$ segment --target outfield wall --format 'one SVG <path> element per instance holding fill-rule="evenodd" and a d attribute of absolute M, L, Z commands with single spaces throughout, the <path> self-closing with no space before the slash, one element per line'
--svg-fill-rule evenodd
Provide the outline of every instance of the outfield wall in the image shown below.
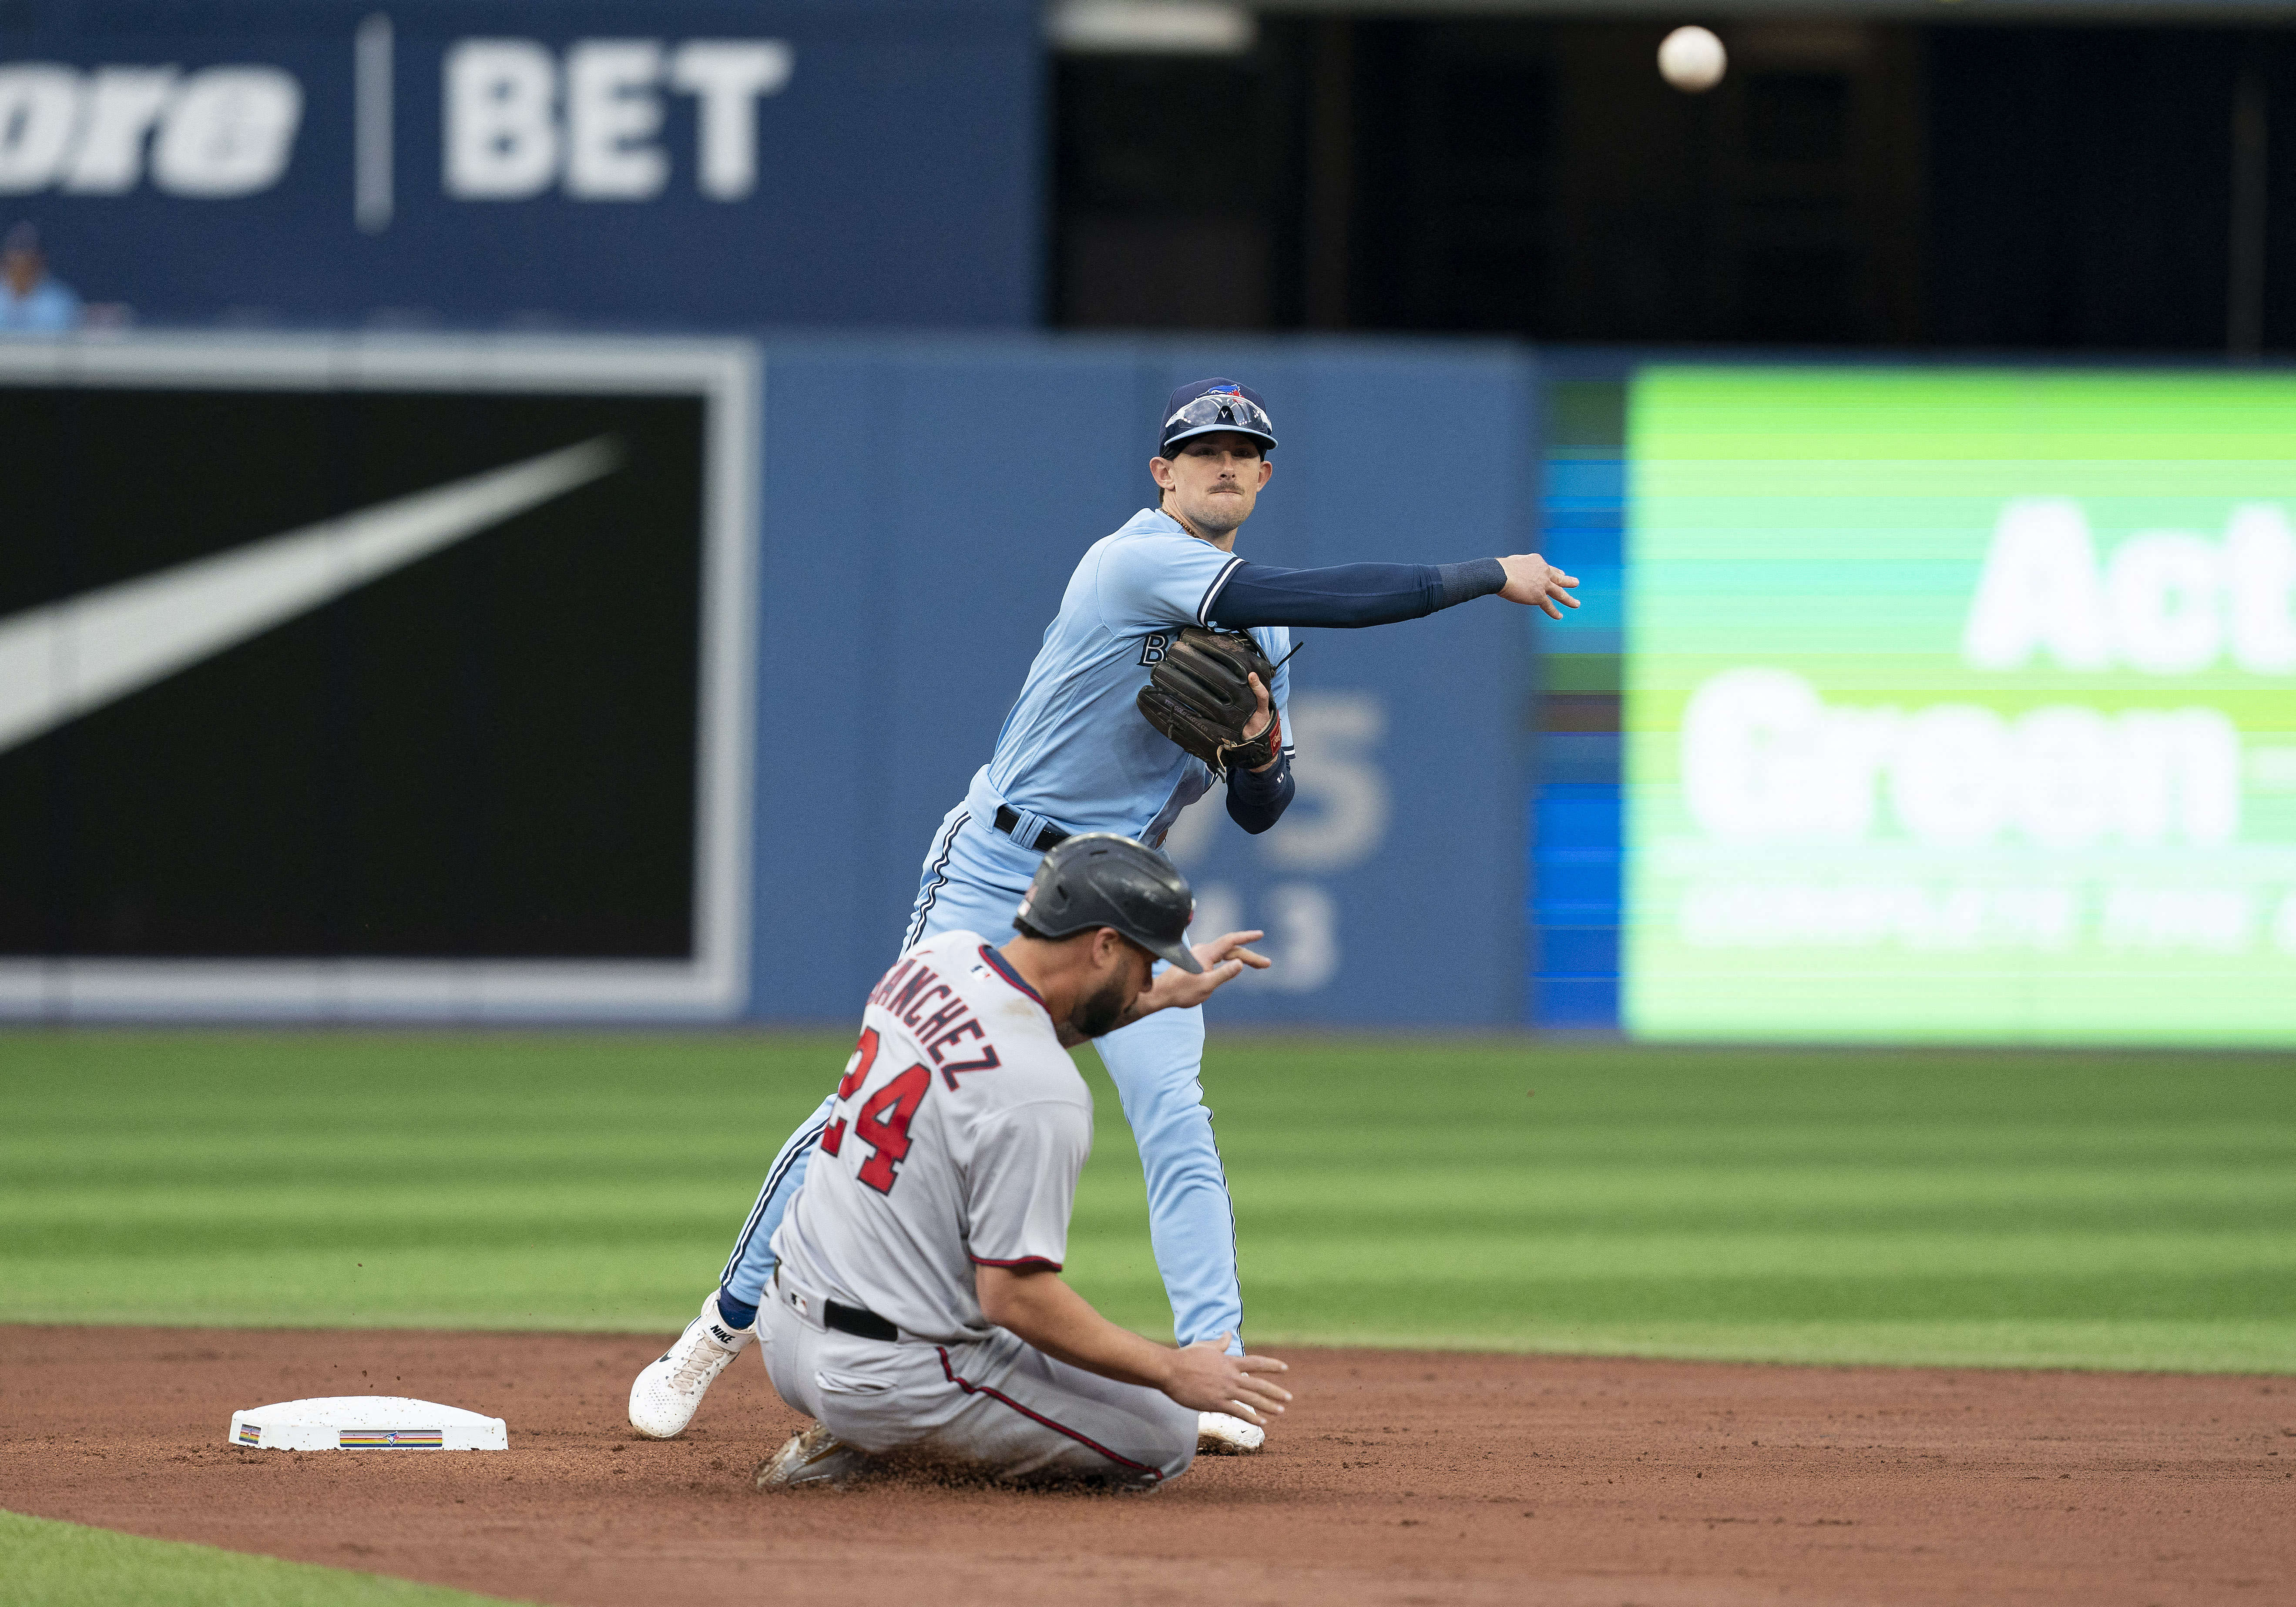
<path fill-rule="evenodd" d="M 1173 384 L 1210 373 L 1242 373 L 1270 399 L 1283 439 L 1274 479 L 1244 537 L 1250 553 L 1278 564 L 1454 560 L 1527 545 L 1534 424 L 1529 366 L 1505 348 L 1373 342 L 1150 344 L 1063 341 L 767 348 L 759 673 L 757 1014 L 836 1019 L 888 959 L 902 927 L 932 832 L 982 762 L 1081 549 L 1152 501 L 1152 422 Z M 1283 823 L 1257 840 L 1227 823 L 1217 795 L 1187 815 L 1169 847 L 1195 884 L 1206 919 L 1265 926 L 1278 967 L 1223 1000 L 1226 1019 L 1431 1025 L 1499 1025 L 1520 1019 L 1521 863 L 1518 842 L 1528 642 L 1520 611 L 1487 603 L 1383 630 L 1309 631 L 1292 667 L 1300 797 Z"/>
<path fill-rule="evenodd" d="M 22 552 L 0 611 L 0 1011 L 45 1018 L 841 1021 L 895 952 L 932 831 L 986 756 L 1078 554 L 1152 499 L 1153 424 L 1172 384 L 1214 370 L 1245 373 L 1275 400 L 1284 439 L 1249 550 L 1275 563 L 1462 559 L 1528 545 L 1534 389 L 1520 353 L 1471 345 L 994 340 L 885 342 L 140 336 L 0 346 L 0 401 L 21 452 L 0 512 Z M 1505 1025 L 1521 1009 L 1520 805 L 1528 643 L 1520 612 L 1488 603 L 1382 631 L 1313 632 L 1293 667 L 1300 797 L 1276 831 L 1248 840 L 1209 800 L 1172 839 L 1210 922 L 1265 925 L 1277 969 L 1230 991 L 1230 1020 Z"/>
<path fill-rule="evenodd" d="M 1225 371 L 1268 395 L 1284 439 L 1246 551 L 1284 565 L 1542 549 L 1582 577 L 1585 607 L 1557 625 L 1489 602 L 1376 631 L 1309 631 L 1293 671 L 1300 798 L 1275 832 L 1247 839 L 1210 799 L 1170 839 L 1211 926 L 1263 925 L 1278 967 L 1223 996 L 1228 1021 L 1447 1028 L 1527 1024 L 1675 1038 L 2296 1043 L 2296 483 L 2286 466 L 2296 381 L 2281 374 L 1662 363 L 1465 343 L 990 337 L 673 340 L 144 336 L 0 344 L 0 411 L 16 456 L 0 497 L 14 562 L 0 574 L 0 1015 L 35 1019 L 837 1021 L 893 953 L 934 827 L 984 759 L 1078 553 L 1149 501 L 1152 420 L 1174 382 Z"/>

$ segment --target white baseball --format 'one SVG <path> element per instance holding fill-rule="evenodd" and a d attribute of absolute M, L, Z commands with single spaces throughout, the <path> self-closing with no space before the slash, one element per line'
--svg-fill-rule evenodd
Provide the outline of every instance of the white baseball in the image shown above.
<path fill-rule="evenodd" d="M 1727 64 L 1724 45 L 1713 32 L 1701 26 L 1685 26 L 1676 29 L 1665 37 L 1658 52 L 1658 66 L 1662 76 L 1673 86 L 1686 93 L 1701 93 L 1711 88 L 1722 79 Z"/>

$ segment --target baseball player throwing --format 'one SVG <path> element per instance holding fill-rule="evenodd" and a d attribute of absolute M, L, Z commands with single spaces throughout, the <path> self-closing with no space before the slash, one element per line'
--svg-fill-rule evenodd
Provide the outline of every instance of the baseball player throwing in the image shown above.
<path fill-rule="evenodd" d="M 758 1470 L 759 1488 L 845 1480 L 888 1453 L 904 1453 L 1012 1480 L 1054 1478 L 1150 1487 L 1184 1472 L 1196 1454 L 1201 1412 L 1211 1409 L 1258 1423 L 1291 1397 L 1271 1379 L 1282 1362 L 1228 1353 L 1225 1336 L 1175 1350 L 1107 1322 L 1060 1278 L 1075 1186 L 1091 1144 L 1093 1099 L 1064 1047 L 1170 1008 L 1193 1006 L 1259 958 L 1238 932 L 1189 950 L 1189 889 L 1162 857 L 1127 837 L 1088 833 L 1068 840 L 1042 859 L 1009 942 L 996 949 L 969 931 L 943 931 L 911 947 L 871 993 L 859 1037 L 803 1184 L 772 1239 L 777 1265 L 760 1317 L 767 1372 L 783 1401 L 817 1421 Z"/>
<path fill-rule="evenodd" d="M 1560 616 L 1578 582 L 1534 553 L 1439 565 L 1372 562 L 1292 570 L 1250 562 L 1234 552 L 1236 536 L 1273 474 L 1274 423 L 1258 393 L 1217 378 L 1180 387 L 1169 398 L 1152 471 L 1161 498 L 1085 552 L 988 762 L 932 839 L 903 947 L 960 929 L 996 945 L 1013 936 L 1013 914 L 1045 853 L 1078 833 L 1116 832 L 1158 848 L 1182 810 L 1224 781 L 1227 814 L 1250 833 L 1274 826 L 1293 796 L 1283 719 L 1289 707 L 1291 627 L 1363 627 L 1407 620 L 1489 594 Z M 1199 1078 L 1203 1037 L 1201 1009 L 1175 1005 L 1095 1039 L 1139 1147 L 1148 1194 L 1152 1244 L 1182 1346 L 1224 1335 L 1239 1350 L 1242 1319 L 1232 1209 Z M 665 1439 L 683 1431 L 717 1375 L 748 1344 L 775 1263 L 773 1235 L 839 1107 L 826 1100 L 777 1154 L 720 1281 L 684 1336 L 633 1382 L 628 1416 L 642 1434 Z M 1200 1424 L 1206 1449 L 1257 1450 L 1263 1431 L 1240 1414 L 1212 1412 Z"/>

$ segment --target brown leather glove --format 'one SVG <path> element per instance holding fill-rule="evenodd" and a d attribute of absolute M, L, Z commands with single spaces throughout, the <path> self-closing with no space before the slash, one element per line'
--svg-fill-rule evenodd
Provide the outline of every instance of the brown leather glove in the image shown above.
<path fill-rule="evenodd" d="M 1243 634 L 1188 627 L 1183 629 L 1152 669 L 1150 683 L 1137 693 L 1137 707 L 1152 726 L 1177 744 L 1219 771 L 1234 763 L 1254 770 L 1272 762 L 1282 749 L 1281 721 L 1272 704 L 1267 729 L 1247 740 L 1243 734 L 1257 717 L 1257 702 L 1248 677 L 1255 673 L 1272 696 L 1274 668 L 1253 639 Z"/>

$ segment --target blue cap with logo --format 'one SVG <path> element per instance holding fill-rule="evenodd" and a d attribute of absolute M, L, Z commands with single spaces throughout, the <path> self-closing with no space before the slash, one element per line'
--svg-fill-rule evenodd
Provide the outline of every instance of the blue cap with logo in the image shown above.
<path fill-rule="evenodd" d="M 1194 436 L 1224 430 L 1239 432 L 1259 439 L 1267 449 L 1278 445 L 1264 400 L 1254 390 L 1226 379 L 1213 378 L 1184 384 L 1171 393 L 1160 434 L 1160 455 L 1169 457 L 1177 445 Z"/>

